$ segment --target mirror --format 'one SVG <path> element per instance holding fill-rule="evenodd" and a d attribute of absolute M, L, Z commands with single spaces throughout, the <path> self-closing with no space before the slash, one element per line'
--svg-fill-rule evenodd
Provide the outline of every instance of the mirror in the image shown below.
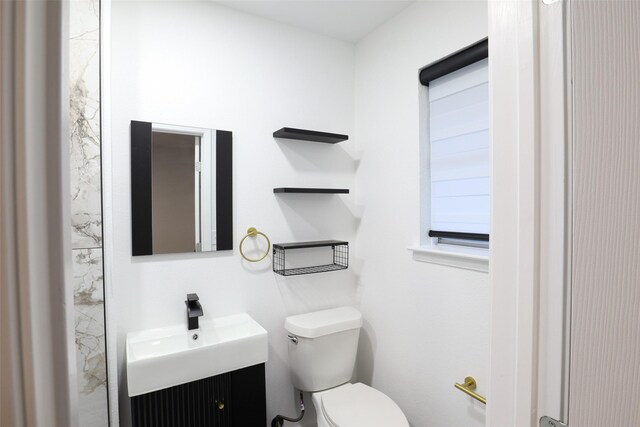
<path fill-rule="evenodd" d="M 134 256 L 174 253 L 219 251 L 232 249 L 232 133 L 228 131 L 136 121 L 131 121 L 131 182 L 132 204 L 132 252 Z"/>

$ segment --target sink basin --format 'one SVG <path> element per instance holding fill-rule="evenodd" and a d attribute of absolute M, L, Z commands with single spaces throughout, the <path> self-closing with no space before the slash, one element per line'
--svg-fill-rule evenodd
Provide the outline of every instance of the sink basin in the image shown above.
<path fill-rule="evenodd" d="M 188 331 L 185 324 L 137 332 L 128 333 L 126 343 L 128 392 L 131 397 L 262 363 L 267 362 L 268 348 L 267 331 L 246 313 L 243 313 L 200 322 L 200 329 Z M 193 340 L 196 333 L 198 338 Z"/>

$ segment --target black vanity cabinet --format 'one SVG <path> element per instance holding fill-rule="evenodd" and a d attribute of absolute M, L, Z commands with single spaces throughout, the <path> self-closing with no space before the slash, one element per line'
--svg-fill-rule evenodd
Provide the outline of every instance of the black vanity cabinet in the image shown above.
<path fill-rule="evenodd" d="M 265 379 L 265 364 L 260 364 L 238 370 L 153 392 L 137 396 L 131 397 L 132 417 L 132 426 L 137 427 L 259 427 L 267 425 Z"/>

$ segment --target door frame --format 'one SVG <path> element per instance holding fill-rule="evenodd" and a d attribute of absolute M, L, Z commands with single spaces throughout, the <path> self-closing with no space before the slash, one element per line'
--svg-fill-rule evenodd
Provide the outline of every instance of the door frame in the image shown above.
<path fill-rule="evenodd" d="M 492 142 L 492 219 L 490 256 L 491 322 L 491 347 L 487 426 L 536 426 L 543 414 L 566 422 L 568 403 L 569 319 L 570 312 L 571 150 L 570 43 L 569 0 L 489 0 L 491 138 Z"/>

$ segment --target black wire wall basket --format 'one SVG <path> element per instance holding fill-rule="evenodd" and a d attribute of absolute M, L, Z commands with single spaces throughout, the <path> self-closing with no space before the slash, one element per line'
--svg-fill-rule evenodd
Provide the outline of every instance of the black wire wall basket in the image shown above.
<path fill-rule="evenodd" d="M 283 243 L 273 244 L 273 271 L 283 276 L 289 276 L 327 272 L 347 269 L 349 261 L 349 243 L 345 241 L 331 240 L 325 241 L 300 242 L 294 243 Z M 307 266 L 303 267 L 286 268 L 286 253 L 291 250 L 313 248 L 319 247 L 331 247 L 333 252 L 333 262 L 329 264 Z"/>

